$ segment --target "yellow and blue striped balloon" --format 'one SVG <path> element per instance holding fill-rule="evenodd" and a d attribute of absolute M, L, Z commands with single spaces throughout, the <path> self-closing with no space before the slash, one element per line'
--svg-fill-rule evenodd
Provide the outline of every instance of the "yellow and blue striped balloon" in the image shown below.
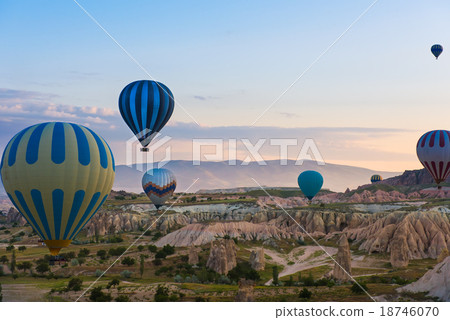
<path fill-rule="evenodd" d="M 371 178 L 371 183 L 379 182 L 383 180 L 382 176 L 380 175 L 374 174 L 376 175 L 372 175 Z"/>
<path fill-rule="evenodd" d="M 12 138 L 4 151 L 0 168 L 3 185 L 14 205 L 43 240 L 49 248 L 52 254 L 56 256 L 62 247 L 67 247 L 74 238 L 98 210 L 106 199 L 113 185 L 115 173 L 115 167 L 113 155 L 107 143 L 90 129 L 76 124 L 60 122 L 51 122 L 34 125 L 21 131 Z"/>

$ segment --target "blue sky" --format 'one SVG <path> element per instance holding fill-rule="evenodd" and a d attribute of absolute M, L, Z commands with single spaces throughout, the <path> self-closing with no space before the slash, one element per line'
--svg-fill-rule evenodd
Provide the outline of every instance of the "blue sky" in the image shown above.
<path fill-rule="evenodd" d="M 421 167 L 415 156 L 415 142 L 423 132 L 433 129 L 448 129 L 450 90 L 450 57 L 445 49 L 450 46 L 450 3 L 446 1 L 380 1 L 337 42 L 252 128 L 248 127 L 373 1 L 201 1 L 81 1 L 81 4 L 144 66 L 155 79 L 164 83 L 172 90 L 178 103 L 175 113 L 163 133 L 174 136 L 183 128 L 178 140 L 179 145 L 185 145 L 181 138 L 203 135 L 228 136 L 237 131 L 255 138 L 273 132 L 280 135 L 316 138 L 326 161 L 394 171 Z M 149 78 L 73 1 L 2 1 L 0 5 L 0 39 L 3 47 L 0 53 L 0 142 L 1 150 L 16 131 L 37 121 L 66 120 L 92 126 L 109 141 L 120 162 L 120 152 L 129 136 L 127 129 L 117 116 L 117 98 L 122 88 L 131 81 Z M 442 43 L 444 52 L 439 60 L 435 61 L 429 50 L 433 43 Z M 202 127 L 196 126 L 183 109 L 187 110 Z M 187 158 L 187 152 L 180 152 L 175 158 Z"/>

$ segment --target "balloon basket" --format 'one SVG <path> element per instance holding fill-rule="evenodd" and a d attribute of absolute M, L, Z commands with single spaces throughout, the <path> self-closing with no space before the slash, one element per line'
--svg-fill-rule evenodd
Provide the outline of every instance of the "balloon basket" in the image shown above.
<path fill-rule="evenodd" d="M 148 152 L 149 150 L 149 148 L 145 147 L 143 148 L 141 148 L 140 151 L 143 152 Z"/>

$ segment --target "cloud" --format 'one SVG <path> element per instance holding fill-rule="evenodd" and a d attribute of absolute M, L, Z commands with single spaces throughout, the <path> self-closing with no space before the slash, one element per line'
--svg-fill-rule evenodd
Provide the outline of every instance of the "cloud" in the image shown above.
<path fill-rule="evenodd" d="M 206 96 L 197 95 L 193 96 L 194 98 L 195 99 L 203 101 L 215 99 L 219 99 L 218 97 L 210 96 Z"/>

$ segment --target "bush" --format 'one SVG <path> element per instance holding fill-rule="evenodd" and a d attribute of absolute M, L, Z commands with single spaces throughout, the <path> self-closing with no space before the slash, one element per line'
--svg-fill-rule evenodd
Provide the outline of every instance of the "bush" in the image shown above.
<path fill-rule="evenodd" d="M 41 263 L 37 265 L 36 270 L 38 273 L 42 274 L 46 272 L 50 271 L 50 268 L 48 263 L 46 262 L 41 262 Z"/>
<path fill-rule="evenodd" d="M 136 261 L 135 260 L 135 259 L 130 257 L 126 257 L 122 259 L 121 263 L 124 265 L 130 266 L 134 265 Z"/>
<path fill-rule="evenodd" d="M 155 259 L 154 261 L 153 259 L 153 263 L 155 266 L 159 266 L 162 265 L 162 260 L 160 259 Z"/>
<path fill-rule="evenodd" d="M 125 270 L 120 273 L 121 277 L 126 278 L 130 278 L 133 272 L 132 272 L 128 270 Z"/>
<path fill-rule="evenodd" d="M 15 248 L 14 245 L 10 245 L 6 247 L 6 249 L 8 252 L 13 250 Z"/>
<path fill-rule="evenodd" d="M 355 281 L 350 289 L 353 293 L 357 294 L 361 294 L 365 293 L 364 290 L 367 291 L 368 289 L 366 285 L 367 284 L 361 283 L 358 285 Z"/>
<path fill-rule="evenodd" d="M 108 282 L 107 289 L 111 289 L 109 288 L 117 286 L 120 284 L 120 280 L 117 278 L 112 279 L 109 283 Z"/>
<path fill-rule="evenodd" d="M 22 252 L 26 250 L 26 246 L 19 246 L 18 249 L 21 253 Z"/>
<path fill-rule="evenodd" d="M 261 279 L 259 273 L 252 268 L 249 262 L 239 262 L 233 269 L 228 272 L 228 278 L 233 281 L 238 282 L 241 278 L 245 278 L 245 279 L 257 281 Z"/>
<path fill-rule="evenodd" d="M 166 252 L 166 255 L 170 255 L 175 253 L 175 247 L 168 244 L 166 245 L 162 248 L 162 250 L 165 254 Z"/>
<path fill-rule="evenodd" d="M 75 258 L 76 256 L 75 252 L 71 251 L 71 252 L 62 253 L 61 252 L 60 257 L 64 258 L 67 261 L 69 261 Z"/>
<path fill-rule="evenodd" d="M 96 254 L 99 258 L 100 257 L 101 260 L 105 260 L 106 258 L 107 253 L 106 250 L 98 250 Z"/>
<path fill-rule="evenodd" d="M 153 235 L 152 240 L 155 241 L 162 237 L 162 233 L 159 231 L 158 231 Z"/>
<path fill-rule="evenodd" d="M 157 251 L 157 247 L 154 245 L 148 245 L 148 250 L 153 253 L 156 253 Z"/>
<path fill-rule="evenodd" d="M 169 301 L 169 289 L 163 286 L 159 285 L 158 286 L 154 298 L 155 302 L 165 302 Z"/>
<path fill-rule="evenodd" d="M 116 300 L 114 301 L 119 302 L 129 302 L 130 300 L 128 296 L 126 295 L 120 295 L 114 299 Z"/>
<path fill-rule="evenodd" d="M 90 252 L 91 251 L 86 248 L 81 248 L 78 254 L 79 259 L 80 258 L 84 258 L 88 256 Z"/>
<path fill-rule="evenodd" d="M 90 300 L 96 302 L 108 302 L 112 300 L 112 296 L 108 293 L 109 294 L 105 294 L 102 290 L 102 287 L 100 286 L 93 289 L 92 288 L 89 298 Z"/>
<path fill-rule="evenodd" d="M 112 256 L 119 256 L 123 254 L 126 250 L 128 248 L 124 247 L 116 247 L 118 248 L 113 248 L 109 249 L 108 254 Z"/>
<path fill-rule="evenodd" d="M 155 258 L 158 259 L 165 259 L 167 255 L 163 250 L 160 250 L 156 253 Z"/>
<path fill-rule="evenodd" d="M 94 274 L 96 278 L 97 277 L 100 277 L 103 273 L 103 271 L 102 271 L 98 269 L 97 269 Z"/>
<path fill-rule="evenodd" d="M 308 277 L 303 279 L 303 284 L 306 286 L 314 286 L 315 284 L 315 282 L 311 272 L 310 272 Z"/>
<path fill-rule="evenodd" d="M 138 251 L 142 251 L 144 248 L 144 246 L 142 245 L 140 245 L 137 247 Z"/>
<path fill-rule="evenodd" d="M 115 236 L 109 239 L 110 244 L 111 243 L 119 243 L 124 241 L 125 240 L 121 237 L 119 236 Z"/>
<path fill-rule="evenodd" d="M 78 278 L 74 277 L 76 278 L 71 278 L 67 286 L 67 291 L 80 291 L 82 287 L 82 282 L 83 282 L 81 278 Z"/>
<path fill-rule="evenodd" d="M 183 277 L 181 275 L 177 274 L 174 278 L 174 281 L 178 283 L 182 283 L 183 281 Z M 187 280 L 186 282 L 188 282 Z"/>
<path fill-rule="evenodd" d="M 301 290 L 299 294 L 299 298 L 305 299 L 307 300 L 311 298 L 312 294 L 313 293 L 306 288 L 305 288 Z"/>
<path fill-rule="evenodd" d="M 144 232 L 144 236 L 150 236 L 151 235 L 151 231 L 149 230 L 147 230 Z"/>
<path fill-rule="evenodd" d="M 70 263 L 71 266 L 79 266 L 79 262 L 78 259 L 75 258 L 71 260 Z"/>

